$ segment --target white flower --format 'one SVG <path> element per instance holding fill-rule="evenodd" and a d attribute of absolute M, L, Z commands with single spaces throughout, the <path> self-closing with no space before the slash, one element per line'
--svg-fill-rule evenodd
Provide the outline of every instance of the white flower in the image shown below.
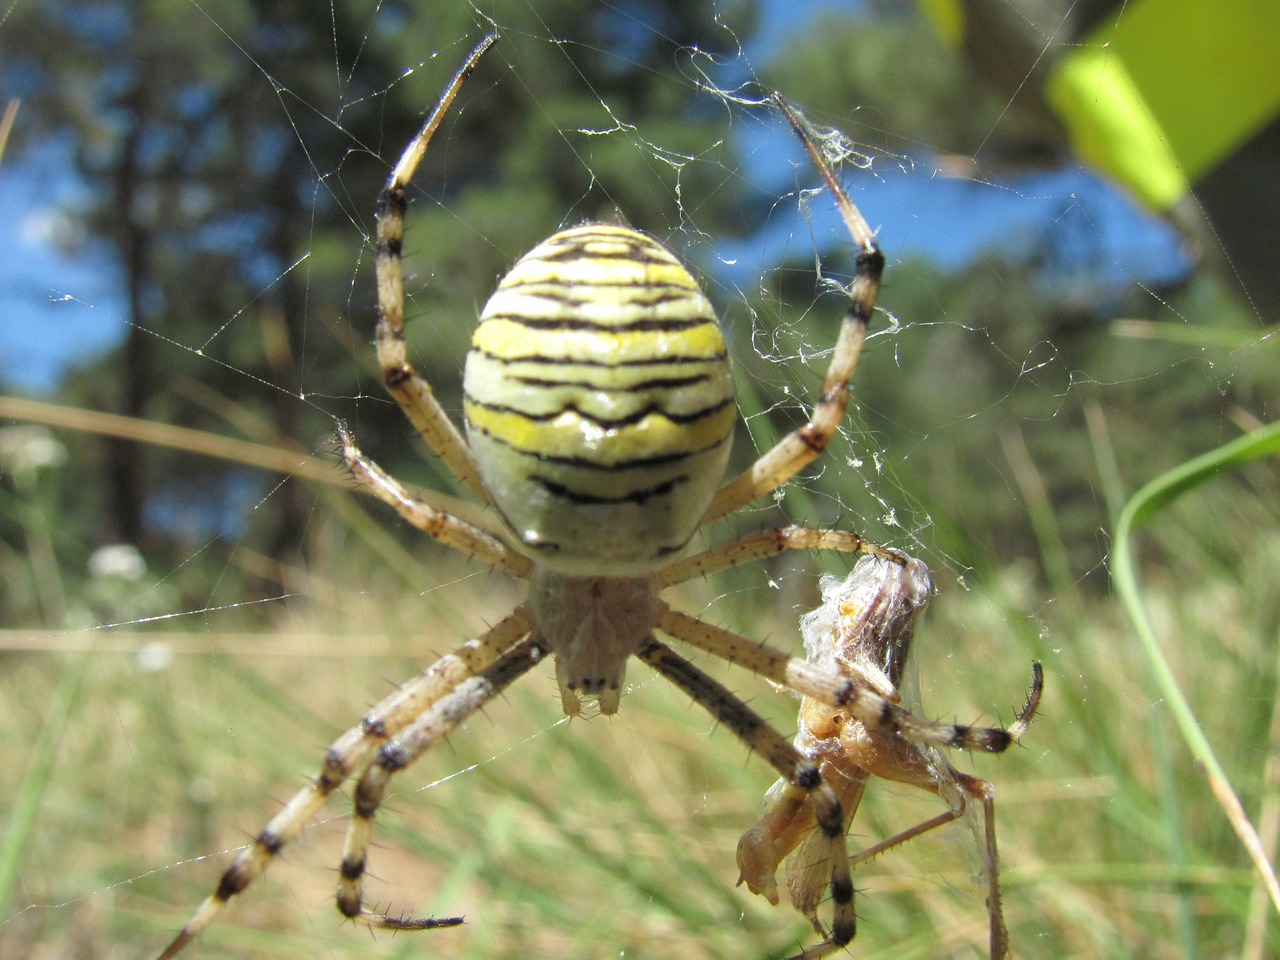
<path fill-rule="evenodd" d="M 25 479 L 41 468 L 62 466 L 69 456 L 66 447 L 45 427 L 36 425 L 20 425 L 0 429 L 0 465 Z"/>
<path fill-rule="evenodd" d="M 90 574 L 96 578 L 114 577 L 131 582 L 136 582 L 144 575 L 146 568 L 145 560 L 136 547 L 130 544 L 121 543 L 100 547 L 91 554 L 88 564 Z"/>
<path fill-rule="evenodd" d="M 138 670 L 143 673 L 152 673 L 164 671 L 172 664 L 174 656 L 173 648 L 166 642 L 153 641 L 144 645 L 137 651 L 135 663 Z"/>

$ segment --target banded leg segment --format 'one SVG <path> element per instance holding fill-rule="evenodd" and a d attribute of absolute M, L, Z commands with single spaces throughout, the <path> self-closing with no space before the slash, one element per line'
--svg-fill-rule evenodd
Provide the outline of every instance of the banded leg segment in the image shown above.
<path fill-rule="evenodd" d="M 830 939 L 832 943 L 845 944 L 854 938 L 856 923 L 853 899 L 854 892 L 845 842 L 845 818 L 841 803 L 836 793 L 820 774 L 817 764 L 807 759 L 788 741 L 726 687 L 660 642 L 650 639 L 636 656 L 684 691 L 738 736 L 743 743 L 762 756 L 812 809 L 825 846 L 833 908 Z"/>
<path fill-rule="evenodd" d="M 663 568 L 655 577 L 655 585 L 659 590 L 694 579 L 701 578 L 732 568 L 789 552 L 825 550 L 840 553 L 861 553 L 879 556 L 898 564 L 904 563 L 901 553 L 870 542 L 853 532 L 810 529 L 795 524 L 743 536 L 730 542 L 674 562 Z"/>
<path fill-rule="evenodd" d="M 1008 960 L 1010 947 L 1008 931 L 1003 916 L 995 823 L 994 788 L 986 781 L 959 772 L 943 762 L 943 780 L 919 785 L 941 794 L 940 786 L 952 787 L 951 808 L 855 854 L 850 859 L 851 868 L 965 816 L 969 802 L 978 802 L 982 808 L 982 834 L 981 859 L 987 887 L 986 901 L 989 919 L 989 960 Z M 788 891 L 793 906 L 816 923 L 815 915 L 822 891 L 821 872 L 824 854 L 820 838 L 811 832 L 799 846 L 788 870 Z M 829 941 L 809 948 L 801 956 L 808 960 L 834 953 L 840 945 Z M 867 774 L 862 770 L 859 791 L 866 786 Z M 754 831 L 769 821 L 767 814 Z M 797 820 L 786 833 L 793 835 Z"/>
<path fill-rule="evenodd" d="M 483 635 L 459 647 L 374 707 L 359 725 L 348 730 L 331 745 L 319 775 L 295 794 L 223 873 L 214 892 L 202 904 L 156 960 L 171 960 L 213 921 L 231 899 L 259 878 L 278 854 L 319 811 L 329 796 L 345 781 L 368 763 L 373 752 L 388 739 L 468 678 L 484 671 L 493 661 L 531 631 L 531 622 L 523 605 Z"/>
<path fill-rule="evenodd" d="M 1004 751 L 1022 735 L 1039 700 L 1044 678 L 1039 663 L 1033 664 L 1033 686 L 1025 716 L 1009 728 L 985 728 L 939 723 L 919 719 L 890 700 L 848 678 L 678 611 L 665 606 L 659 617 L 659 627 L 669 635 L 748 670 L 779 685 L 828 705 L 844 708 L 870 731 L 898 733 L 909 740 L 936 746 L 996 753 Z"/>
<path fill-rule="evenodd" d="M 788 874 L 788 893 L 791 904 L 814 923 L 815 929 L 823 933 L 816 919 L 816 907 L 826 888 L 825 840 L 815 829 L 816 822 L 811 808 L 805 805 L 802 792 L 784 781 L 779 781 L 770 791 L 771 803 L 763 817 L 743 834 L 737 846 L 740 885 L 745 884 L 752 893 L 763 896 L 776 906 L 780 902 L 776 874 L 784 858 L 800 847 Z M 836 791 L 842 806 L 846 836 L 859 807 L 870 775 L 865 770 L 852 777 L 832 775 L 824 765 L 819 764 L 824 778 Z M 850 861 L 851 868 L 861 860 L 856 855 Z"/>
<path fill-rule="evenodd" d="M 346 425 L 338 422 L 336 429 L 342 457 L 357 484 L 366 492 L 392 507 L 402 518 L 440 543 L 489 566 L 526 580 L 532 568 L 532 561 L 516 551 L 500 538 L 432 505 L 410 493 L 408 489 L 360 451 Z"/>
<path fill-rule="evenodd" d="M 349 918 L 374 927 L 398 930 L 419 930 L 460 923 L 460 919 L 448 921 L 395 917 L 370 912 L 363 908 L 363 881 L 375 817 L 391 778 L 417 760 L 420 755 L 449 736 L 459 725 L 545 657 L 546 651 L 536 639 L 528 639 L 504 655 L 479 674 L 465 679 L 431 707 L 380 746 L 373 761 L 367 766 L 356 787 L 353 818 L 347 832 L 336 896 L 338 910 Z"/>
<path fill-rule="evenodd" d="M 821 455 L 844 418 L 849 399 L 851 378 L 857 365 L 878 294 L 885 260 L 871 229 L 840 184 L 819 145 L 819 137 L 802 115 L 777 93 L 772 98 L 802 142 L 835 200 L 839 211 L 858 251 L 848 305 L 819 397 L 808 422 L 782 439 L 743 473 L 717 491 L 701 522 L 707 524 L 778 488 Z"/>
<path fill-rule="evenodd" d="M 490 34 L 475 48 L 450 81 L 437 104 L 398 161 L 377 203 L 376 273 L 379 314 L 376 336 L 376 351 L 387 388 L 414 427 L 464 486 L 485 503 L 489 500 L 472 455 L 459 430 L 443 409 L 428 382 L 417 373 L 407 358 L 405 342 L 404 290 L 402 267 L 402 255 L 408 184 L 462 85 L 498 38 Z"/>

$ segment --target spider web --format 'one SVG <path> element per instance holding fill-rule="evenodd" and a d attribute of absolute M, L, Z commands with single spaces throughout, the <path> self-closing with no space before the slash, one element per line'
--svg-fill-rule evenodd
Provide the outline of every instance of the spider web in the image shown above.
<path fill-rule="evenodd" d="M 277 101 L 284 131 L 314 170 L 312 191 L 298 199 L 301 246 L 292 260 L 263 258 L 258 283 L 242 304 L 175 334 L 149 327 L 152 349 L 176 371 L 171 393 L 215 409 L 244 447 L 265 445 L 253 411 L 286 408 L 296 429 L 281 452 L 330 459 L 329 420 L 347 418 L 371 454 L 422 486 L 442 487 L 370 370 L 371 170 L 386 171 L 413 130 L 401 123 L 400 101 L 428 103 L 479 37 L 495 27 L 503 38 L 433 145 L 409 215 L 410 309 L 414 355 L 456 409 L 456 378 L 483 289 L 541 233 L 588 218 L 623 219 L 654 233 L 689 262 L 726 320 L 746 426 L 737 439 L 739 467 L 806 417 L 846 300 L 851 244 L 818 177 L 766 99 L 776 84 L 825 132 L 825 150 L 888 253 L 885 285 L 844 428 L 820 464 L 697 543 L 786 522 L 851 528 L 928 560 L 943 596 L 968 599 L 921 630 L 915 683 L 932 709 L 1008 719 L 1035 656 L 1050 675 L 1084 676 L 1082 661 L 1063 653 L 1063 623 L 1104 586 L 1110 532 L 1107 466 L 1173 462 L 1231 436 L 1275 401 L 1260 371 L 1274 346 L 1246 301 L 1226 299 L 1175 238 L 1081 166 L 1030 169 L 995 149 L 1016 101 L 1000 99 L 973 154 L 955 153 L 964 131 L 929 133 L 878 104 L 852 109 L 831 92 L 830 65 L 796 56 L 830 11 L 719 6 L 696 47 L 634 5 L 608 7 L 613 43 L 593 45 L 553 30 L 533 6 L 499 15 L 466 3 L 450 4 L 428 46 L 375 82 L 361 68 L 415 14 L 396 4 L 371 4 L 352 36 L 335 37 L 329 87 L 318 92 L 252 52 L 240 10 L 193 3 L 180 14 Z M 202 479 L 157 498 L 149 521 L 184 548 L 158 568 L 145 552 L 95 552 L 93 576 L 58 571 L 64 547 L 32 523 L 26 547 L 38 581 L 75 585 L 45 605 L 63 612 L 48 628 L 7 631 L 15 663 L 4 684 L 14 730 L 7 767 L 25 771 L 9 827 L 24 837 L 0 929 L 0 956 L 140 956 L 158 948 L 216 882 L 221 865 L 319 763 L 328 742 L 392 687 L 518 603 L 516 588 L 404 536 L 376 508 L 347 502 L 301 468 L 297 473 L 234 473 L 212 490 Z M 554 683 L 543 669 L 403 778 L 381 818 L 370 895 L 419 912 L 467 913 L 468 932 L 424 949 L 561 956 L 578 943 L 570 929 L 600 927 L 621 952 L 707 956 L 787 950 L 807 934 L 792 918 L 733 889 L 732 836 L 753 821 L 772 771 L 638 668 L 618 720 L 569 724 L 557 716 Z M 406 951 L 407 937 L 369 939 L 334 922 L 328 900 L 350 801 L 344 795 L 211 930 L 209 950 L 247 955 Z M 817 572 L 846 572 L 847 558 L 792 557 L 696 584 L 676 598 L 680 608 L 799 652 L 797 616 L 817 603 Z M 56 323 L 127 326 L 124 302 L 84 258 L 41 289 Z M 981 898 L 967 883 L 974 857 L 963 850 L 942 866 L 885 864 L 887 889 L 961 889 L 951 923 L 982 922 Z M 256 350 L 269 351 L 276 297 L 306 298 L 280 377 L 244 353 L 243 328 L 261 323 Z M 642 63 L 647 97 L 694 113 L 696 134 L 597 80 Z M 792 701 L 733 671 L 718 673 L 789 733 L 795 722 Z M 314 552 L 272 557 L 262 547 L 283 511 L 304 529 Z M 885 806 L 868 808 L 865 836 L 892 834 L 888 808 L 937 810 L 895 786 Z M 38 504 L 38 471 L 58 471 L 57 452 L 43 467 L 5 466 L 15 492 Z M 1044 774 L 1077 798 L 1109 795 L 1105 777 Z M 542 82 L 551 70 L 580 80 L 578 117 Z M 1148 397 L 1165 394 L 1171 420 L 1154 431 L 1137 416 Z M 1192 525 L 1209 552 L 1233 550 L 1228 533 Z M 322 154 L 310 131 L 319 116 L 341 146 Z M 513 137 L 557 159 L 522 164 Z M 347 221 L 344 238 L 317 226 L 335 207 Z M 1106 650 L 1098 662 L 1137 674 L 1127 654 Z M 1081 715 L 1062 707 L 1056 721 L 1084 737 Z M 1191 334 L 1206 311 L 1224 318 L 1213 334 Z M 571 912 L 542 902 L 549 884 L 575 905 Z M 1036 728 L 1020 771 L 1043 760 Z M 615 898 L 640 917 L 614 929 Z M 523 216 L 510 202 L 525 195 L 543 204 Z M 1120 695 L 1147 706 L 1138 679 Z M 907 898 L 907 917 L 935 911 Z M 555 190 L 536 182 L 553 166 Z"/>

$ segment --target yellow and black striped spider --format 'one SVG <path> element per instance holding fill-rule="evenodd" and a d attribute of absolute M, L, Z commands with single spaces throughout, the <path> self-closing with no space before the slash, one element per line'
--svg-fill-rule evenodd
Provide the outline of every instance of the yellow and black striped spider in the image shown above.
<path fill-rule="evenodd" d="M 963 816 L 971 803 L 980 805 L 982 813 L 980 860 L 987 887 L 990 960 L 1007 960 L 1010 945 L 1001 905 L 993 787 L 988 782 L 955 769 L 933 746 L 913 740 L 910 734 L 865 725 L 853 712 L 807 696 L 801 702 L 795 748 L 819 766 L 824 779 L 838 792 L 848 830 L 871 777 L 914 786 L 937 795 L 949 809 L 854 855 L 849 865 L 856 865 Z M 918 623 L 935 589 L 925 563 L 900 553 L 898 561 L 879 555 L 862 556 L 846 579 L 823 578 L 823 605 L 801 618 L 801 630 L 810 663 L 836 673 L 896 704 Z M 787 856 L 787 892 L 791 904 L 821 929 L 815 915 L 826 885 L 828 849 L 803 794 L 781 779 L 768 792 L 769 807 L 760 821 L 743 834 L 737 850 L 742 882 L 774 903 L 780 902 L 775 873 Z M 1042 666 L 1035 662 L 1030 696 L 1006 735 L 1012 743 L 1022 739 L 1039 705 L 1043 687 Z M 804 955 L 811 958 L 821 954 L 817 947 Z"/>
<path fill-rule="evenodd" d="M 713 310 L 693 278 L 666 248 L 641 233 L 619 226 L 588 224 L 559 232 L 522 257 L 503 279 L 481 314 L 464 371 L 466 434 L 453 424 L 406 357 L 401 251 L 409 181 L 464 80 L 495 41 L 489 36 L 473 50 L 395 166 L 378 204 L 376 265 L 379 312 L 375 345 L 387 388 L 435 453 L 482 505 L 502 519 L 499 533 L 443 511 L 414 495 L 360 452 L 346 428 L 338 428 L 342 455 L 358 486 L 443 545 L 530 584 L 528 599 L 489 630 L 446 655 L 377 706 L 331 746 L 319 775 L 295 795 L 224 872 L 216 888 L 160 956 L 174 957 L 256 878 L 346 779 L 358 777 L 335 899 L 342 915 L 373 927 L 402 930 L 454 926 L 460 919 L 404 919 L 371 912 L 362 899 L 373 820 L 389 781 L 535 664 L 553 657 L 565 713 L 576 715 L 583 696 L 597 699 L 602 714 L 617 712 L 626 664 L 634 655 L 689 694 L 765 759 L 811 805 L 823 839 L 832 896 L 831 942 L 847 943 L 854 935 L 854 909 L 841 803 L 817 768 L 734 694 L 656 638 L 659 633 L 736 664 L 791 690 L 847 710 L 873 729 L 900 730 L 926 743 L 1000 751 L 1009 744 L 1005 732 L 924 723 L 844 676 L 675 611 L 659 598 L 665 587 L 795 549 L 890 554 L 853 533 L 788 526 L 743 537 L 682 559 L 678 556 L 701 527 L 778 488 L 821 454 L 843 417 L 884 261 L 868 226 L 843 192 L 804 120 L 779 97 L 775 102 L 806 144 L 859 250 L 850 301 L 812 417 L 733 480 L 721 486 L 737 414 L 726 347 Z"/>

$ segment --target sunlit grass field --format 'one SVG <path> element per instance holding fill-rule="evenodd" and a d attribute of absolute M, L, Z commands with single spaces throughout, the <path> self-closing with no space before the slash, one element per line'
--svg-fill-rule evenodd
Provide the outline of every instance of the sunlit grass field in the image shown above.
<path fill-rule="evenodd" d="M 363 505 L 341 522 L 322 504 L 315 509 L 324 563 L 271 572 L 286 594 L 269 612 L 214 603 L 203 613 L 107 629 L 7 631 L 0 687 L 6 829 L 1 866 L 8 896 L 0 928 L 0 958 L 144 958 L 160 950 L 214 885 L 225 863 L 317 768 L 329 742 L 394 685 L 507 610 L 520 596 L 513 584 L 445 558 L 428 544 L 396 563 L 364 546 L 387 518 Z M 736 838 L 757 818 L 773 773 L 700 710 L 637 663 L 619 716 L 563 720 L 550 665 L 538 669 L 398 780 L 380 816 L 367 897 L 374 904 L 417 914 L 465 915 L 464 927 L 420 934 L 374 935 L 341 920 L 331 901 L 350 798 L 345 794 L 189 950 L 190 957 L 599 957 L 764 958 L 785 956 L 815 939 L 802 919 L 734 886 Z M 952 756 L 953 763 L 995 783 L 1005 911 L 1016 957 L 1273 957 L 1279 939 L 1247 857 L 1164 714 L 1131 626 L 1109 595 L 1081 590 L 1049 596 L 1026 566 L 1012 565 L 959 579 L 944 561 L 933 565 L 939 591 L 913 646 L 923 714 L 966 722 L 1008 722 L 1024 697 L 1033 658 L 1044 662 L 1047 689 L 1040 716 L 1021 746 L 1002 756 Z M 1277 814 L 1276 662 L 1280 560 L 1274 472 L 1261 465 L 1243 481 L 1207 487 L 1149 523 L 1142 594 L 1171 663 L 1254 822 L 1274 849 Z M 971 824 L 948 826 L 857 868 L 860 958 L 976 958 L 986 956 L 987 921 Z M 817 603 L 816 580 L 801 561 L 795 570 L 740 571 L 675 595 L 681 608 L 798 651 L 797 614 Z M 861 848 L 939 812 L 937 799 L 874 780 L 852 828 L 851 847 Z M 797 703 L 746 674 L 701 661 L 790 734 Z M 221 577 L 263 572 L 260 557 L 232 550 Z"/>

